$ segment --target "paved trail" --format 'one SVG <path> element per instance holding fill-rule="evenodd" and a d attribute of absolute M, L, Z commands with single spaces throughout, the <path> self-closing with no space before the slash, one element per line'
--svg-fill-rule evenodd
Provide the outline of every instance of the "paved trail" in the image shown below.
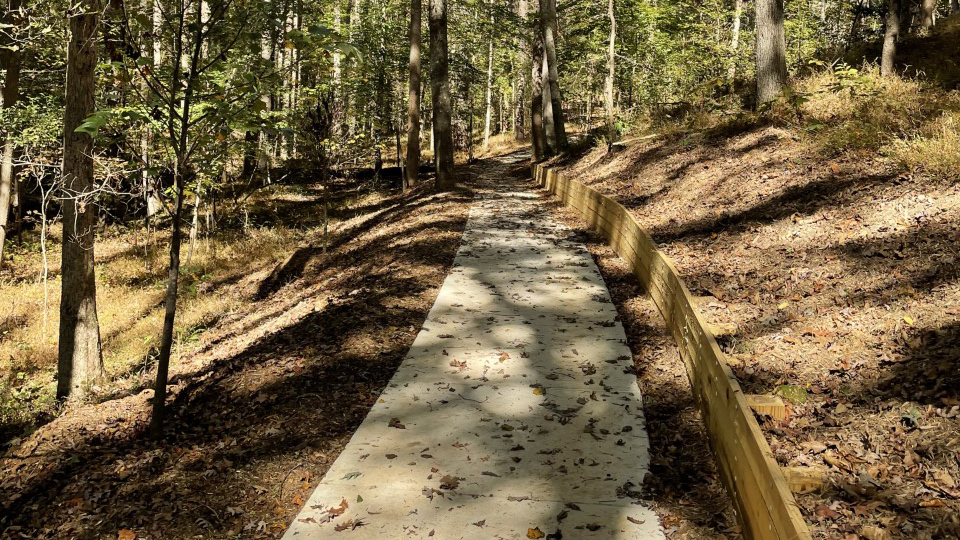
<path fill-rule="evenodd" d="M 623 330 L 600 275 L 589 253 L 543 208 L 544 200 L 515 181 L 500 180 L 509 164 L 491 166 L 475 202 L 453 268 L 411 350 L 382 395 L 284 536 L 288 540 L 364 538 L 377 539 L 518 539 L 533 538 L 658 540 L 664 538 L 656 515 L 626 494 L 639 488 L 649 465 L 648 442 L 635 377 L 626 370 L 632 365 Z"/>

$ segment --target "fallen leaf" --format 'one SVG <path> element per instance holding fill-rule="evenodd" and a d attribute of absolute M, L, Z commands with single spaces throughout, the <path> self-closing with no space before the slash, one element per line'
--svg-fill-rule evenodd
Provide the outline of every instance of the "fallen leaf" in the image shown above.
<path fill-rule="evenodd" d="M 460 478 L 450 475 L 446 475 L 441 478 L 440 483 L 440 489 L 446 489 L 451 490 L 456 489 L 459 485 Z"/>
<path fill-rule="evenodd" d="M 637 525 L 641 525 L 645 524 L 645 520 L 639 520 L 635 518 L 628 516 L 627 518 L 630 522 L 635 524 Z"/>
<path fill-rule="evenodd" d="M 399 429 L 405 429 L 405 425 L 400 422 L 399 418 L 395 417 L 391 418 L 388 424 L 390 428 L 391 427 Z"/>
<path fill-rule="evenodd" d="M 335 531 L 340 532 L 347 530 L 353 530 L 366 524 L 361 520 L 350 520 L 335 526 Z"/>
<path fill-rule="evenodd" d="M 120 529 L 117 534 L 118 540 L 136 540 L 136 534 L 133 530 L 127 529 Z"/>
<path fill-rule="evenodd" d="M 545 537 L 545 534 L 538 528 L 528 528 L 527 535 L 526 535 L 528 539 L 540 539 Z"/>
<path fill-rule="evenodd" d="M 334 516 L 338 516 L 343 514 L 347 509 L 350 506 L 344 497 L 338 507 L 327 510 L 327 513 Z"/>
<path fill-rule="evenodd" d="M 826 505 L 818 505 L 815 510 L 815 515 L 821 518 L 837 519 L 841 517 L 841 514 L 840 514 Z"/>
<path fill-rule="evenodd" d="M 485 522 L 485 520 L 480 520 L 480 521 L 472 523 L 473 525 L 481 528 L 484 526 Z"/>

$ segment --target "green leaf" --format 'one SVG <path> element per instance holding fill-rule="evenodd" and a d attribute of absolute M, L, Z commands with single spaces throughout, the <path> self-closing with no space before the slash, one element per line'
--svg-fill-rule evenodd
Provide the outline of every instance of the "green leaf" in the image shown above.
<path fill-rule="evenodd" d="M 97 111 L 85 119 L 73 132 L 86 133 L 92 136 L 96 136 L 100 128 L 106 125 L 112 116 L 112 112 L 108 111 Z"/>

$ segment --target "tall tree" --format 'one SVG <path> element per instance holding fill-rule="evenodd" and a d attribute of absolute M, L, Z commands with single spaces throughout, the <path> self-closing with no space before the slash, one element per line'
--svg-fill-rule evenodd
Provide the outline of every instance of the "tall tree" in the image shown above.
<path fill-rule="evenodd" d="M 936 21 L 937 0 L 921 0 L 920 11 L 920 31 L 921 35 L 928 35 L 932 30 Z"/>
<path fill-rule="evenodd" d="M 452 104 L 450 92 L 447 33 L 447 0 L 429 0 L 430 59 L 431 93 L 433 108 L 433 130 L 435 141 L 436 187 L 447 188 L 453 185 L 454 152 L 452 130 Z"/>
<path fill-rule="evenodd" d="M 411 0 L 410 9 L 410 21 L 409 36 L 410 42 L 409 65 L 408 110 L 405 187 L 409 187 L 417 182 L 420 158 L 420 100 L 421 78 L 421 0 Z"/>
<path fill-rule="evenodd" d="M 562 107 L 562 96 L 559 84 L 559 69 L 556 48 L 556 38 L 558 25 L 557 21 L 556 0 L 540 0 L 541 24 L 541 30 L 543 34 L 543 44 L 547 61 L 547 82 L 549 86 L 557 151 L 562 152 L 568 148 L 568 142 L 565 127 L 564 115 Z"/>
<path fill-rule="evenodd" d="M 14 36 L 21 23 L 20 8 L 21 0 L 8 0 L 2 19 L 7 26 L 6 30 L 0 29 L 2 42 L 0 46 L 0 67 L 4 72 L 4 81 L 0 97 L 3 109 L 9 109 L 15 106 L 19 98 L 19 86 L 21 59 L 20 46 L 14 43 Z M 5 241 L 8 229 L 11 194 L 16 184 L 15 157 L 16 147 L 11 130 L 0 127 L 3 131 L 2 163 L 0 163 L 0 266 L 2 266 Z"/>
<path fill-rule="evenodd" d="M 780 96 L 787 83 L 786 51 L 784 27 L 784 15 L 783 0 L 756 0 L 756 42 L 757 100 L 758 104 L 765 104 Z"/>
<path fill-rule="evenodd" d="M 489 142 L 491 134 L 492 106 L 493 82 L 494 52 L 494 46 L 492 36 L 488 45 L 488 58 L 486 88 L 486 105 L 484 131 L 483 144 L 483 148 L 485 151 L 489 149 Z"/>
<path fill-rule="evenodd" d="M 608 0 L 608 16 L 610 24 L 610 28 L 608 46 L 608 72 L 606 77 L 604 94 L 605 100 L 607 131 L 608 150 L 615 141 L 616 134 L 614 104 L 615 62 L 616 26 L 616 22 L 614 6 L 614 0 Z"/>
<path fill-rule="evenodd" d="M 523 66 L 521 61 L 518 60 L 514 65 L 515 74 L 514 89 L 514 103 L 513 126 L 515 140 L 519 142 L 524 140 L 525 136 L 524 131 L 524 114 L 526 83 L 526 70 Z M 528 7 L 527 0 L 518 0 L 516 6 L 518 19 L 523 26 L 527 21 L 527 15 Z M 519 52 L 524 50 L 524 40 L 518 32 L 516 48 Z M 514 58 L 522 58 L 522 54 Z"/>
<path fill-rule="evenodd" d="M 545 158 L 548 152 L 546 136 L 543 118 L 543 71 L 542 67 L 543 49 L 539 32 L 533 40 L 533 46 L 531 52 L 531 127 L 531 138 L 534 160 L 539 161 Z"/>
<path fill-rule="evenodd" d="M 104 375 L 96 298 L 94 240 L 97 218 L 94 198 L 93 139 L 89 133 L 77 129 L 94 110 L 95 74 L 97 63 L 97 49 L 96 34 L 100 4 L 98 0 L 83 0 L 74 4 L 68 13 L 70 36 L 68 41 L 62 176 L 63 198 L 62 282 L 60 312 L 57 396 L 62 399 L 83 392 L 87 385 Z"/>
<path fill-rule="evenodd" d="M 895 74 L 895 69 L 894 65 L 896 54 L 896 44 L 899 39 L 901 16 L 901 0 L 887 0 L 883 43 L 881 57 L 881 76 L 891 76 Z"/>
<path fill-rule="evenodd" d="M 555 127 L 553 102 L 551 98 L 551 88 L 549 82 L 547 54 L 545 48 L 542 48 L 541 61 L 542 97 L 542 113 L 545 136 L 545 147 L 547 156 L 557 151 L 557 132 Z"/>
<path fill-rule="evenodd" d="M 737 64 L 737 54 L 739 45 L 741 26 L 742 13 L 744 5 L 744 0 L 735 0 L 735 7 L 732 27 L 730 49 L 731 53 L 730 65 L 728 69 L 727 78 L 732 84 L 736 76 Z M 823 6 L 826 6 L 826 0 L 824 0 Z"/>

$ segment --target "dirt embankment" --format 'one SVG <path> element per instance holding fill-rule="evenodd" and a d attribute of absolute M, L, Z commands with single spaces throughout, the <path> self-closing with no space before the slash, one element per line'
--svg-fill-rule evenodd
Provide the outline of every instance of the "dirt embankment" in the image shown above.
<path fill-rule="evenodd" d="M 665 252 L 675 260 L 693 294 L 712 298 L 703 309 L 711 323 L 736 323 L 736 333 L 720 341 L 746 392 L 762 394 L 779 393 L 789 398 L 790 415 L 786 422 L 760 419 L 775 456 L 782 465 L 820 467 L 829 479 L 824 489 L 797 497 L 817 538 L 869 539 L 900 538 L 923 539 L 956 538 L 960 533 L 960 262 L 960 184 L 904 174 L 896 166 L 868 151 L 823 158 L 823 151 L 794 132 L 774 127 L 754 127 L 729 137 L 693 132 L 635 140 L 610 154 L 605 147 L 588 150 L 560 165 L 572 176 L 621 201 L 652 234 Z"/>
<path fill-rule="evenodd" d="M 173 369 L 169 427 L 163 441 L 150 440 L 146 434 L 151 390 L 70 411 L 13 445 L 0 458 L 0 539 L 75 539 L 278 538 L 368 411 L 411 345 L 453 260 L 465 222 L 471 196 L 467 190 L 436 194 L 425 186 L 407 194 L 367 198 L 340 211 L 347 214 L 334 232 L 327 250 L 319 234 L 282 258 L 249 268 L 247 277 L 230 286 L 243 288 L 244 308 L 223 315 Z M 284 206 L 285 215 L 319 215 L 323 206 L 320 195 Z"/>

